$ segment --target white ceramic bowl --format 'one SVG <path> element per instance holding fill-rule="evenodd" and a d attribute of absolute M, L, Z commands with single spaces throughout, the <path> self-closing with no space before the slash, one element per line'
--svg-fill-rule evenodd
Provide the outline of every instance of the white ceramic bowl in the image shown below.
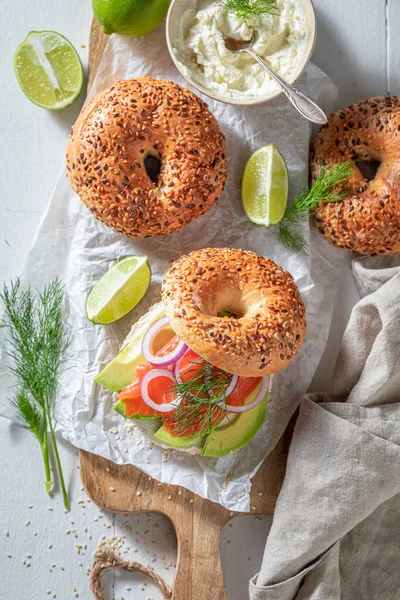
<path fill-rule="evenodd" d="M 172 0 L 168 11 L 166 23 L 166 36 L 168 48 L 172 59 L 175 65 L 184 78 L 201 92 L 210 97 L 228 104 L 241 105 L 255 105 L 263 103 L 273 99 L 282 93 L 279 89 L 270 92 L 270 93 L 249 98 L 233 98 L 219 93 L 206 87 L 202 81 L 196 77 L 196 73 L 191 69 L 185 65 L 185 57 L 179 53 L 179 48 L 184 45 L 183 37 L 184 33 L 184 16 L 187 11 L 199 5 L 199 0 Z M 307 27 L 307 41 L 305 50 L 301 61 L 292 76 L 286 80 L 292 84 L 297 80 L 304 70 L 310 59 L 314 49 L 316 38 L 316 22 L 315 13 L 312 0 L 299 0 L 302 6 L 305 15 Z"/>

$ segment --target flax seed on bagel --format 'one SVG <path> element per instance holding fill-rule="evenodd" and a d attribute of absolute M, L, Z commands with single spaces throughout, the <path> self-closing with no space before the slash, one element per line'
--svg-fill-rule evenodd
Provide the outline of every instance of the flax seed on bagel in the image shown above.
<path fill-rule="evenodd" d="M 173 232 L 209 210 L 222 192 L 226 179 L 225 140 L 215 119 L 203 101 L 190 91 L 174 83 L 146 77 L 132 80 L 120 81 L 95 97 L 81 113 L 72 131 L 67 150 L 67 175 L 71 185 L 85 204 L 98 219 L 129 237 L 151 236 Z"/>
<path fill-rule="evenodd" d="M 356 103 L 333 114 L 317 136 L 312 150 L 311 173 L 313 180 L 318 174 L 321 166 L 328 169 L 338 162 L 354 162 L 354 174 L 346 184 L 347 192 L 342 202 L 320 204 L 315 212 L 315 222 L 318 229 L 335 246 L 360 254 L 387 255 L 400 253 L 400 97 L 375 97 Z M 375 178 L 369 181 L 356 166 L 358 162 L 378 161 L 379 165 Z"/>
<path fill-rule="evenodd" d="M 173 330 L 188 346 L 211 364 L 233 374 L 250 377 L 258 377 L 274 373 L 284 368 L 293 358 L 299 349 L 305 336 L 306 328 L 305 309 L 298 289 L 290 274 L 272 261 L 249 251 L 225 248 L 208 248 L 195 251 L 175 262 L 164 277 L 162 288 L 162 301 Z M 232 318 L 218 316 L 224 311 L 230 313 Z"/>

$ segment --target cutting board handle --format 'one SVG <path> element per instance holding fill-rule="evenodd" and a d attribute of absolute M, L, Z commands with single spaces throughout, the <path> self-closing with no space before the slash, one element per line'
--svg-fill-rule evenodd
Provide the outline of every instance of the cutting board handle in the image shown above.
<path fill-rule="evenodd" d="M 204 500 L 194 496 L 193 511 L 186 511 L 191 513 L 191 519 L 180 519 L 174 522 L 178 545 L 178 552 L 177 565 L 173 589 L 172 600 L 227 600 L 219 548 L 220 535 L 223 527 L 229 518 L 226 511 L 222 510 L 217 504 L 212 512 L 202 510 Z M 199 502 L 199 507 L 195 506 Z"/>

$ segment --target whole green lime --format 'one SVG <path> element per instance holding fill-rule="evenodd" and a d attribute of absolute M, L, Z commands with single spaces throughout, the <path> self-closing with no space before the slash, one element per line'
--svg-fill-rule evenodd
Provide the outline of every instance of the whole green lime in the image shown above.
<path fill-rule="evenodd" d="M 92 0 L 92 4 L 94 15 L 102 26 L 105 33 L 110 34 L 115 33 L 132 37 L 142 36 L 154 30 L 161 22 L 165 17 L 171 0 Z"/>

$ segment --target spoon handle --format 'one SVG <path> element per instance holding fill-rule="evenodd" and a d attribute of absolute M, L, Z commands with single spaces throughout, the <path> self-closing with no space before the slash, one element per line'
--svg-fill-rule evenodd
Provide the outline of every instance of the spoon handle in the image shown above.
<path fill-rule="evenodd" d="M 325 114 L 319 106 L 306 96 L 297 90 L 271 69 L 259 55 L 251 48 L 246 48 L 245 51 L 252 56 L 273 79 L 279 86 L 293 105 L 303 117 L 314 123 L 321 124 L 325 124 L 328 120 Z"/>

